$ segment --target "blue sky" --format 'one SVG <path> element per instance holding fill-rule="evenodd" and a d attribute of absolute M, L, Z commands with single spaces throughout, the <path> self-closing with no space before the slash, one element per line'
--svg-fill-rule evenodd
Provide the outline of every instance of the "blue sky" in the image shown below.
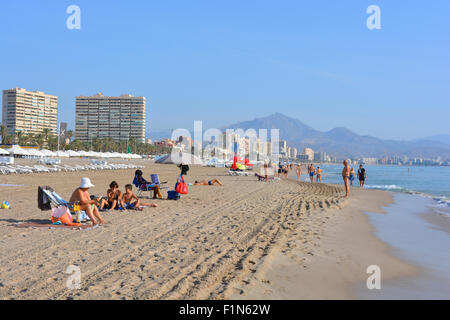
<path fill-rule="evenodd" d="M 75 96 L 101 93 L 108 95 L 132 94 L 147 97 L 147 118 L 150 131 L 182 127 L 191 128 L 194 120 L 203 120 L 206 127 L 217 127 L 278 112 L 294 117 L 319 130 L 328 130 L 338 126 L 344 126 L 358 133 L 393 139 L 410 139 L 450 132 L 450 0 L 416 1 L 345 0 L 341 1 L 213 1 L 209 0 L 173 1 L 39 0 L 4 0 L 0 12 L 1 60 L 0 89 L 22 87 L 57 95 L 60 99 L 59 119 L 74 127 Z M 81 30 L 66 29 L 67 7 L 73 3 L 81 7 Z M 366 8 L 373 3 L 381 8 L 381 30 L 368 30 Z"/>

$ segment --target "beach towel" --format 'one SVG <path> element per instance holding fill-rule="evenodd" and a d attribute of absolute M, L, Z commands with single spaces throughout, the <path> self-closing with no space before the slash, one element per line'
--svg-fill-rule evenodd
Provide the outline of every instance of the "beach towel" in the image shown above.
<path fill-rule="evenodd" d="M 88 230 L 98 228 L 98 225 L 95 226 L 89 225 L 74 224 L 70 225 L 62 225 L 64 224 L 57 225 L 50 223 L 25 222 L 19 222 L 21 223 L 16 223 L 15 226 L 19 228 L 39 228 L 60 229 L 69 229 L 84 230 Z"/>

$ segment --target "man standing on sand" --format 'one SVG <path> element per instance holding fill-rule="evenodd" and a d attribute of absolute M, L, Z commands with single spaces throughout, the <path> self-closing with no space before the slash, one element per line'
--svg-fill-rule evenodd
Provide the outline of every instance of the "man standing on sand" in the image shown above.
<path fill-rule="evenodd" d="M 365 181 L 367 176 L 366 171 L 361 164 L 358 171 L 358 176 L 360 183 L 360 187 L 364 188 Z"/>
<path fill-rule="evenodd" d="M 94 187 L 89 178 L 82 178 L 81 181 L 80 187 L 75 190 L 72 195 L 69 201 L 71 203 L 77 203 L 80 205 L 80 209 L 86 212 L 91 221 L 93 225 L 97 225 L 98 223 L 103 224 L 105 223 L 104 219 L 101 216 L 97 207 L 99 204 L 99 199 L 91 200 L 88 190 L 92 187 Z M 99 221 L 97 223 L 96 217 Z"/>
<path fill-rule="evenodd" d="M 349 197 L 350 189 L 349 184 L 350 168 L 349 164 L 347 160 L 343 160 L 344 168 L 342 172 L 342 176 L 344 181 L 346 192 L 346 193 L 345 197 L 347 198 Z"/>
<path fill-rule="evenodd" d="M 311 163 L 309 167 L 308 166 L 308 171 L 310 178 L 310 182 L 313 183 L 314 178 L 315 168 L 312 163 Z"/>

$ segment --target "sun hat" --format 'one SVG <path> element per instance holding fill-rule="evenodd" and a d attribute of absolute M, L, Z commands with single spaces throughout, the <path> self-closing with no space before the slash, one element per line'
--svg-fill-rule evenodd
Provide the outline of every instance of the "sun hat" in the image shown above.
<path fill-rule="evenodd" d="M 80 188 L 87 188 L 96 187 L 90 182 L 92 181 L 88 178 L 82 178 L 81 181 Z"/>

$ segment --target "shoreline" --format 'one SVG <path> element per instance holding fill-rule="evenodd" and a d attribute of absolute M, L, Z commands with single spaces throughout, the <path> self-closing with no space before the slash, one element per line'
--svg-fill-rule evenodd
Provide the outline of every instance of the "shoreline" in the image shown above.
<path fill-rule="evenodd" d="M 302 252 L 294 251 L 289 257 L 278 252 L 270 259 L 273 263 L 264 265 L 256 278 L 264 278 L 269 285 L 261 283 L 247 288 L 247 294 L 239 296 L 235 295 L 231 298 L 242 299 L 357 299 L 357 295 L 354 291 L 354 287 L 366 282 L 369 276 L 366 272 L 368 265 L 379 265 L 382 271 L 382 281 L 388 281 L 401 277 L 416 276 L 421 271 L 418 267 L 407 263 L 394 255 L 391 247 L 374 235 L 374 228 L 365 212 L 387 213 L 381 208 L 393 202 L 392 192 L 352 188 L 351 197 L 341 209 L 329 209 L 330 223 L 325 226 L 320 244 L 313 256 L 307 257 Z"/>

